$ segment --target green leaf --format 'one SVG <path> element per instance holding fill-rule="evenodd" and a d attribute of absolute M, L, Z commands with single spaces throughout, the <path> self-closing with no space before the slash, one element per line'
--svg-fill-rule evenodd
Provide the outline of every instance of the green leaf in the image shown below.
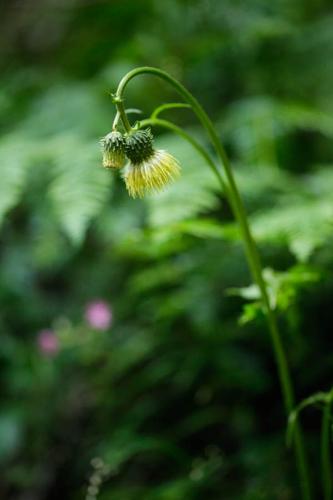
<path fill-rule="evenodd" d="M 271 308 L 274 310 L 285 311 L 293 304 L 298 290 L 319 280 L 320 276 L 319 273 L 306 266 L 297 265 L 284 272 L 277 272 L 269 268 L 263 269 L 263 275 L 266 285 Z M 243 311 L 240 321 L 242 324 L 247 323 L 255 319 L 262 312 L 261 297 L 259 288 L 256 284 L 252 284 L 246 287 L 236 288 L 229 288 L 227 294 L 239 296 L 249 301 L 253 301 L 252 304 L 246 304 Z"/>
<path fill-rule="evenodd" d="M 54 85 L 33 102 L 30 112 L 27 117 L 19 127 L 29 136 L 36 137 L 44 137 L 48 136 L 53 137 L 56 135 L 62 136 L 65 134 L 79 131 L 81 136 L 86 138 L 101 135 L 108 131 L 103 127 L 110 127 L 109 122 L 110 121 L 109 112 L 105 106 L 101 106 L 98 94 L 94 90 L 92 84 L 76 83 L 64 82 L 66 83 Z"/>
<path fill-rule="evenodd" d="M 113 469 L 118 469 L 127 461 L 132 458 L 141 453 L 148 452 L 162 454 L 167 456 L 171 459 L 181 464 L 189 458 L 179 447 L 174 445 L 170 440 L 166 440 L 158 437 L 137 435 L 127 430 L 121 431 L 109 441 L 105 441 L 102 447 L 105 450 L 103 454 L 106 463 Z"/>
<path fill-rule="evenodd" d="M 81 243 L 90 222 L 99 213 L 109 197 L 111 181 L 111 174 L 102 168 L 99 149 L 97 142 L 83 142 L 77 137 L 67 135 L 58 139 L 54 145 L 55 149 L 55 177 L 49 189 L 48 194 L 53 203 L 54 211 L 62 228 L 73 244 L 77 245 Z"/>
<path fill-rule="evenodd" d="M 12 134 L 0 142 L 0 176 L 1 180 L 0 185 L 0 223 L 7 212 L 18 203 L 25 183 L 25 176 L 28 164 L 31 160 L 30 154 L 32 154 L 32 150 L 31 145 L 18 135 Z"/>
<path fill-rule="evenodd" d="M 217 220 L 205 218 L 197 218 L 183 221 L 172 225 L 170 228 L 175 231 L 194 236 L 200 238 L 225 239 L 229 239 L 234 240 L 238 235 L 238 230 L 236 224 L 223 224 Z"/>
<path fill-rule="evenodd" d="M 259 213 L 254 217 L 252 217 L 252 226 L 255 236 L 259 241 L 268 242 L 275 242 L 286 243 L 301 263 L 307 261 L 315 249 L 321 246 L 332 235 L 333 215 L 333 206 L 331 200 L 320 197 L 316 199 L 301 197 L 300 198 L 291 200 L 286 200 L 265 213 Z"/>
<path fill-rule="evenodd" d="M 325 405 L 328 401 L 330 396 L 330 392 L 317 392 L 302 401 L 290 414 L 288 418 L 287 433 L 286 439 L 289 446 L 290 446 L 292 441 L 296 422 L 300 412 L 307 407 L 316 405 L 321 404 Z"/>

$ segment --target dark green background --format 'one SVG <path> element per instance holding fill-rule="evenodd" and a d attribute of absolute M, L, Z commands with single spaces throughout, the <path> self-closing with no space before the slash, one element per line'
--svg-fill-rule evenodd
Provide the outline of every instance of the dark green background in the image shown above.
<path fill-rule="evenodd" d="M 0 215 L 1 219 L 0 318 L 1 407 L 0 422 L 0 498 L 12 500 L 85 499 L 93 457 L 102 457 L 111 470 L 98 495 L 99 500 L 290 500 L 300 499 L 292 452 L 285 447 L 286 422 L 268 333 L 261 310 L 251 285 L 241 243 L 230 210 L 212 175 L 194 151 L 179 138 L 156 130 L 157 142 L 181 160 L 183 177 L 163 193 L 143 201 L 129 200 L 120 177 L 102 170 L 98 140 L 110 130 L 114 112 L 110 95 L 125 72 L 139 65 L 157 66 L 170 72 L 190 89 L 210 113 L 231 158 L 264 263 L 271 294 L 274 298 L 299 400 L 330 387 L 332 378 L 333 216 L 333 14 L 330 0 L 198 0 L 194 1 L 168 0 L 10 0 L 1 3 L 0 56 Z M 158 104 L 178 100 L 171 88 L 152 77 L 140 77 L 129 85 L 126 104 L 149 115 Z M 320 407 L 304 410 L 305 433 L 317 499 L 321 498 L 319 461 Z M 110 303 L 115 318 L 108 333 L 90 331 L 83 318 L 85 305 L 98 297 Z M 54 328 L 61 341 L 60 353 L 52 359 L 43 357 L 36 347 L 37 333 L 44 328 Z M 165 114 L 206 144 L 206 139 L 192 114 L 184 109 Z"/>

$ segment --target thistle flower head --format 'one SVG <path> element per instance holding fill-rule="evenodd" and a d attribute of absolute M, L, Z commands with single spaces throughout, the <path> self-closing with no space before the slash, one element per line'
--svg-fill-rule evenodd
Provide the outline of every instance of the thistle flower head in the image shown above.
<path fill-rule="evenodd" d="M 149 129 L 144 130 L 139 130 L 130 134 L 127 138 L 125 148 L 126 154 L 130 161 L 125 168 L 123 176 L 128 192 L 133 198 L 142 197 L 149 192 L 162 189 L 166 184 L 178 176 L 180 172 L 180 167 L 178 161 L 170 154 L 163 150 L 155 150 L 153 147 L 153 137 Z"/>
<path fill-rule="evenodd" d="M 116 131 L 112 131 L 103 138 L 102 138 L 100 142 L 102 147 L 103 155 L 103 166 L 107 168 L 120 168 L 124 165 L 125 161 L 125 140 L 123 136 L 120 132 Z"/>

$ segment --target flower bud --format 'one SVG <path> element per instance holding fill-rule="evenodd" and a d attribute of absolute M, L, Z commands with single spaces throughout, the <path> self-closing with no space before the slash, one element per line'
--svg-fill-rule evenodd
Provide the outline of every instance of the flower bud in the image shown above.
<path fill-rule="evenodd" d="M 115 168 L 115 169 L 123 167 L 125 160 L 125 140 L 123 136 L 120 132 L 116 131 L 112 131 L 100 140 L 102 146 L 103 156 L 103 166 L 107 168 Z"/>

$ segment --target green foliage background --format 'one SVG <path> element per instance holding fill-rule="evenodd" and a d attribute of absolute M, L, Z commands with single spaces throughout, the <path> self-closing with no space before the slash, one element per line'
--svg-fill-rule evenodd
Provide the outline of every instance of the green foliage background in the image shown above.
<path fill-rule="evenodd" d="M 0 433 L 0 497 L 12 500 L 85 499 L 93 457 L 102 457 L 110 470 L 97 498 L 104 500 L 299 499 L 292 454 L 285 446 L 285 418 L 268 334 L 231 212 L 213 177 L 196 153 L 178 137 L 157 131 L 157 142 L 176 156 L 182 164 L 182 179 L 164 192 L 140 202 L 128 198 L 121 179 L 100 168 L 101 158 L 98 141 L 110 129 L 114 112 L 109 94 L 126 71 L 141 64 L 162 67 L 184 82 L 202 102 L 215 121 L 232 160 L 266 270 L 271 299 L 279 314 L 299 400 L 332 385 L 333 201 L 333 14 L 330 0 L 194 0 L 93 0 L 12 0 L 1 8 L 0 171 L 1 266 L 0 271 L 1 396 Z M 145 117 L 160 103 L 175 100 L 174 92 L 155 79 L 142 77 L 128 87 L 127 106 L 142 109 Z M 320 411 L 309 408 L 303 414 L 317 498 L 321 495 L 318 463 Z M 115 318 L 108 332 L 91 331 L 84 320 L 85 305 L 99 297 L 110 303 Z M 39 330 L 52 327 L 60 338 L 61 350 L 53 359 L 43 357 L 35 344 Z M 205 143 L 206 139 L 192 115 L 184 109 L 167 114 Z"/>

